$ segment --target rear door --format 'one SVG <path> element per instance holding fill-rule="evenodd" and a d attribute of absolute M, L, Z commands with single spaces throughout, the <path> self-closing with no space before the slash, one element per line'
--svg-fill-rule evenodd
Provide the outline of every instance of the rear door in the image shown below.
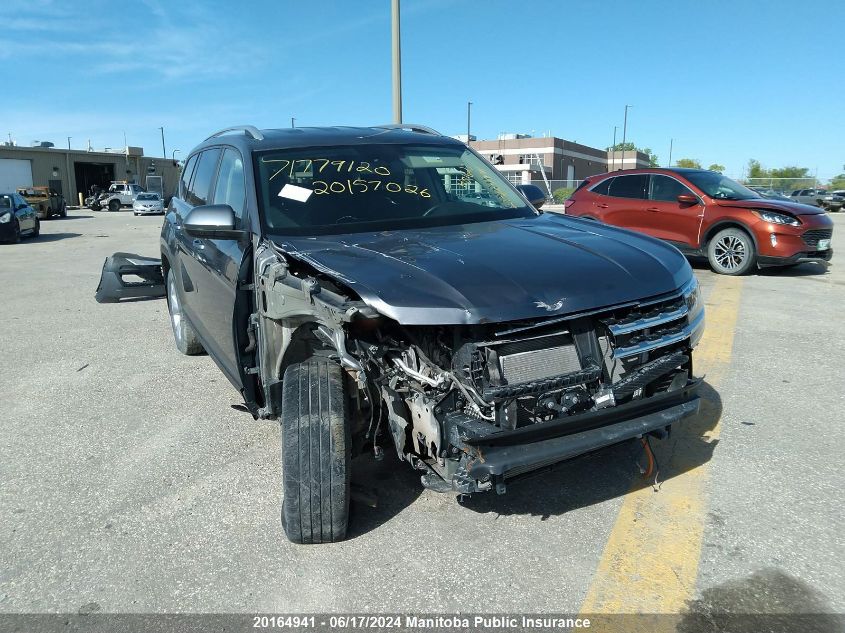
<path fill-rule="evenodd" d="M 698 248 L 699 234 L 704 212 L 704 204 L 679 203 L 677 198 L 681 195 L 689 195 L 698 196 L 679 180 L 666 175 L 652 173 L 649 177 L 648 192 L 648 202 L 641 220 L 641 230 L 649 235 L 690 248 Z"/>
<path fill-rule="evenodd" d="M 601 219 L 609 224 L 641 231 L 649 223 L 645 221 L 647 201 L 646 197 L 648 178 L 647 174 L 617 175 L 610 184 L 607 199 L 603 202 L 606 206 L 602 211 Z"/>

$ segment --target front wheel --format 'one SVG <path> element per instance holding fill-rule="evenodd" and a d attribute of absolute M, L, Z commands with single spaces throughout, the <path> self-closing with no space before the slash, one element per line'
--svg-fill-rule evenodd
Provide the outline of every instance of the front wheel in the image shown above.
<path fill-rule="evenodd" d="M 351 446 L 349 415 L 344 385 L 343 369 L 329 358 L 313 357 L 303 362 L 290 365 L 284 373 L 282 392 L 281 434 L 283 487 L 282 524 L 288 539 L 292 542 L 302 544 L 330 543 L 342 540 L 346 536 L 350 504 Z"/>
<path fill-rule="evenodd" d="M 41 221 L 36 218 L 35 225 L 33 231 L 31 235 L 33 238 L 37 238 L 40 234 L 40 222 Z"/>
<path fill-rule="evenodd" d="M 117 200 L 111 200 L 110 202 L 109 200 L 108 208 L 110 212 L 116 212 L 120 210 L 121 205 L 119 201 Z"/>
<path fill-rule="evenodd" d="M 12 221 L 14 222 L 12 232 L 11 242 L 16 244 L 21 242 L 21 234 L 19 221 L 16 218 Z"/>
<path fill-rule="evenodd" d="M 708 259 L 712 269 L 717 273 L 729 275 L 744 275 L 756 264 L 757 256 L 755 246 L 751 238 L 745 231 L 735 228 L 727 228 L 717 233 L 708 243 L 707 252 Z"/>
<path fill-rule="evenodd" d="M 63 203 L 59 214 L 60 217 L 65 218 L 67 215 L 67 207 L 66 203 Z"/>
<path fill-rule="evenodd" d="M 171 324 L 177 349 L 185 355 L 197 355 L 203 353 L 204 349 L 189 319 L 183 312 L 182 305 L 177 291 L 173 269 L 167 272 L 166 286 L 167 290 L 167 300 Z"/>

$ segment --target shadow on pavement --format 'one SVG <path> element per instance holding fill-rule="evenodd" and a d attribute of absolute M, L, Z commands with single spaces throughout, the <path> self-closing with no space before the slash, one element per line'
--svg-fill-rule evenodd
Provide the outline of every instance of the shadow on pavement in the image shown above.
<path fill-rule="evenodd" d="M 507 494 L 502 496 L 491 493 L 473 495 L 461 504 L 468 509 L 480 513 L 491 512 L 504 515 L 525 514 L 546 518 L 622 496 L 631 491 L 633 485 L 638 489 L 653 485 L 653 481 L 640 476 L 640 463 L 645 463 L 643 448 L 639 440 L 633 440 L 594 452 L 509 482 Z M 710 461 L 718 441 L 706 439 L 704 434 L 715 427 L 722 414 L 722 404 L 718 393 L 705 381 L 699 390 L 702 400 L 700 413 L 673 428 L 671 438 L 651 441 L 659 470 L 659 480 L 664 482 Z"/>
<path fill-rule="evenodd" d="M 64 221 L 78 219 L 89 219 L 95 217 L 91 215 L 68 215 L 64 217 L 53 217 L 50 221 L 58 220 L 59 221 Z"/>
<path fill-rule="evenodd" d="M 420 479 L 421 471 L 413 470 L 406 462 L 400 462 L 392 445 L 384 442 L 385 456 L 382 461 L 376 461 L 370 452 L 353 460 L 352 488 L 353 494 L 348 539 L 355 538 L 377 528 L 410 506 L 424 492 Z M 365 501 L 361 500 L 361 496 L 369 496 L 377 503 L 376 507 L 370 507 Z"/>
<path fill-rule="evenodd" d="M 42 243 L 59 241 L 64 239 L 78 237 L 82 235 L 78 233 L 63 232 L 61 233 L 42 233 L 37 237 L 29 240 L 35 243 Z"/>
<path fill-rule="evenodd" d="M 758 271 L 759 276 L 774 277 L 792 277 L 815 276 L 827 274 L 829 267 L 825 264 L 809 262 L 788 267 L 777 267 L 765 268 Z"/>

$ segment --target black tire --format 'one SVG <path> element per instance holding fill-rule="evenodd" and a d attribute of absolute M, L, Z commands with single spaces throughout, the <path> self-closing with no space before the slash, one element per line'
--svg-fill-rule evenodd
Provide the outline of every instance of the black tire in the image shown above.
<path fill-rule="evenodd" d="M 66 203 L 63 203 L 59 214 L 60 217 L 65 218 L 67 215 L 67 207 Z"/>
<path fill-rule="evenodd" d="M 120 202 L 118 200 L 114 199 L 110 200 L 108 204 L 108 208 L 110 212 L 117 212 L 120 210 L 121 206 Z"/>
<path fill-rule="evenodd" d="M 185 355 L 199 355 L 205 351 L 190 321 L 181 309 L 181 303 L 175 283 L 174 272 L 169 269 L 166 282 L 168 311 L 177 349 Z"/>
<path fill-rule="evenodd" d="M 304 362 L 290 365 L 284 373 L 281 430 L 283 490 L 282 523 L 287 537 L 292 543 L 309 544 L 337 542 L 345 538 L 348 524 L 350 495 L 351 458 L 350 454 L 351 444 L 348 408 L 342 368 L 327 358 L 314 357 Z"/>
<path fill-rule="evenodd" d="M 41 221 L 36 218 L 35 226 L 33 232 L 31 233 L 31 237 L 36 238 L 40 235 L 40 222 Z"/>
<path fill-rule="evenodd" d="M 12 221 L 14 222 L 13 227 L 13 233 L 10 242 L 17 244 L 21 242 L 21 234 L 19 222 L 16 218 Z"/>
<path fill-rule="evenodd" d="M 742 275 L 747 273 L 756 265 L 757 257 L 756 249 L 753 241 L 749 234 L 738 228 L 727 228 L 717 232 L 709 242 L 707 248 L 707 255 L 711 268 L 719 274 L 732 275 Z"/>

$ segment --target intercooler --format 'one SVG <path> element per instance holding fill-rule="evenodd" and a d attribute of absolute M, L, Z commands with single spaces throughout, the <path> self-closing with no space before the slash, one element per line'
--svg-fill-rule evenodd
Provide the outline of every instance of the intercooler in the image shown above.
<path fill-rule="evenodd" d="M 509 385 L 529 382 L 579 371 L 582 367 L 578 354 L 570 335 L 566 334 L 540 337 L 522 340 L 496 345 L 493 349 L 498 357 L 501 374 L 504 381 Z"/>

